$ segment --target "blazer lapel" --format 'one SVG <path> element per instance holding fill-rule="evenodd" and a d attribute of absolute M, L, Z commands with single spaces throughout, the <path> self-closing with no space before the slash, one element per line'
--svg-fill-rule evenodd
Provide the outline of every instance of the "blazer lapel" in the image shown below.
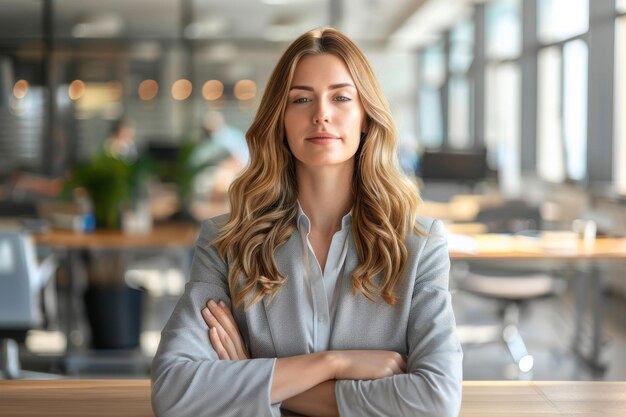
<path fill-rule="evenodd" d="M 278 268 L 288 280 L 270 303 L 267 296 L 262 301 L 275 350 L 278 357 L 284 357 L 307 353 L 307 337 L 304 333 L 304 320 L 311 319 L 304 316 L 300 307 L 306 300 L 303 264 L 297 260 L 302 258 L 303 251 L 300 234 L 296 228 L 287 242 L 276 250 L 275 259 Z"/>

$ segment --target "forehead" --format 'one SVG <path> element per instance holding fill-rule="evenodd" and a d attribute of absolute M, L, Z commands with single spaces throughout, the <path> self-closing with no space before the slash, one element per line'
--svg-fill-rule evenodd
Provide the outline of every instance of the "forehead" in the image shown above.
<path fill-rule="evenodd" d="M 301 58 L 296 66 L 291 85 L 328 85 L 342 83 L 348 83 L 355 84 L 346 64 L 343 59 L 336 55 L 332 54 L 321 54 L 319 55 L 307 55 Z"/>

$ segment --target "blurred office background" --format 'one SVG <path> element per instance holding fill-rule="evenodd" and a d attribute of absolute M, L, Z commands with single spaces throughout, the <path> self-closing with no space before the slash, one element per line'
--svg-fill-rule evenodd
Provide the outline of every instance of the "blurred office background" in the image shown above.
<path fill-rule="evenodd" d="M 98 206 L 121 180 L 116 206 L 121 216 L 107 225 L 131 236 L 148 234 L 165 224 L 197 225 L 204 218 L 227 211 L 227 186 L 248 159 L 241 139 L 253 118 L 271 70 L 290 40 L 312 27 L 331 25 L 343 30 L 365 51 L 382 85 L 398 126 L 401 166 L 419 186 L 424 199 L 423 212 L 448 222 L 452 247 L 471 252 L 472 242 L 459 233 L 501 232 L 538 239 L 543 230 L 622 238 L 626 236 L 626 1 L 622 0 L 111 0 L 0 0 L 0 233 L 0 274 L 15 270 L 8 244 L 12 232 L 37 237 L 56 230 L 93 235 L 92 213 L 97 231 L 104 226 Z M 145 377 L 162 328 L 184 286 L 192 250 L 186 242 L 126 251 L 98 247 L 64 248 L 43 238 L 25 244 L 38 254 L 28 261 L 31 269 L 49 265 L 50 272 L 28 295 L 49 303 L 44 319 L 16 327 L 6 306 L 19 287 L 5 287 L 0 310 L 0 338 L 19 342 L 4 344 L 3 356 L 19 358 L 23 369 L 50 375 Z M 465 351 L 465 379 L 626 379 L 626 288 L 624 260 L 581 266 L 588 280 L 601 275 L 602 329 L 596 361 L 591 367 L 578 351 L 590 348 L 597 311 L 579 310 L 594 290 L 576 287 L 581 271 L 570 263 L 522 261 L 488 264 L 454 260 L 451 277 L 453 302 Z M 102 341 L 93 311 L 98 303 L 111 305 L 135 318 L 118 344 Z M 483 334 L 481 328 L 500 329 L 514 320 L 534 361 L 530 365 L 514 357 L 516 347 Z M 466 284 L 465 277 L 482 274 L 516 280 L 521 289 L 517 296 Z M 91 289 L 105 287 L 123 291 L 102 301 Z M 104 187 L 89 181 L 104 169 Z M 528 289 L 528 276 L 540 286 Z"/>

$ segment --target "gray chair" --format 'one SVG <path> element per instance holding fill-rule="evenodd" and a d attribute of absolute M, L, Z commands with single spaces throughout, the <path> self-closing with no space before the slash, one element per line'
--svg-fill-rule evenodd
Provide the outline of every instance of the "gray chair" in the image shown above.
<path fill-rule="evenodd" d="M 38 261 L 33 241 L 28 235 L 19 230 L 0 230 L 0 338 L 2 345 L 0 360 L 0 377 L 9 378 L 19 378 L 23 375 L 19 365 L 18 343 L 24 343 L 27 331 L 31 329 L 42 328 L 56 316 L 56 298 L 54 280 L 50 280 L 56 271 L 57 264 L 53 255 L 46 257 L 42 262 Z"/>
<path fill-rule="evenodd" d="M 498 302 L 500 306 L 501 327 L 498 337 L 504 341 L 511 356 L 521 372 L 527 373 L 533 369 L 534 360 L 520 334 L 518 327 L 521 312 L 524 306 L 531 301 L 560 294 L 565 288 L 565 282 L 553 274 L 550 270 L 518 265 L 485 262 L 458 262 L 453 265 L 452 274 L 457 289 Z M 517 233 L 527 229 L 541 229 L 541 218 L 538 208 L 529 206 L 520 201 L 510 201 L 502 206 L 481 211 L 477 216 L 476 221 L 487 225 L 489 232 L 504 233 L 502 232 Z"/>

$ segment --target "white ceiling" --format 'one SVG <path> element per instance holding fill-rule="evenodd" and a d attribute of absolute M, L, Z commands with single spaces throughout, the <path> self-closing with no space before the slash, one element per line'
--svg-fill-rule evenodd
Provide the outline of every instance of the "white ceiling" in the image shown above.
<path fill-rule="evenodd" d="M 52 0 L 55 38 L 61 40 L 74 40 L 82 38 L 101 38 L 126 41 L 147 40 L 177 40 L 183 38 L 210 42 L 226 40 L 240 44 L 270 44 L 291 39 L 308 29 L 319 26 L 332 25 L 342 29 L 355 40 L 382 45 L 387 43 L 401 32 L 403 38 L 413 38 L 414 31 L 406 26 L 428 3 L 442 3 L 439 13 L 445 13 L 446 7 L 469 3 L 473 0 L 105 0 Z M 5 42 L 9 39 L 42 39 L 41 23 L 43 19 L 42 0 L 0 0 L 0 42 Z"/>
<path fill-rule="evenodd" d="M 54 45 L 65 53 L 88 58 L 81 61 L 81 76 L 93 79 L 115 78 L 115 58 L 129 51 L 135 65 L 143 64 L 147 73 L 151 73 L 155 61 L 161 59 L 172 59 L 179 64 L 187 59 L 182 55 L 176 55 L 177 48 L 166 48 L 168 44 L 176 46 L 187 40 L 193 48 L 193 63 L 191 67 L 194 74 L 210 74 L 226 81 L 243 78 L 264 79 L 269 74 L 286 43 L 305 31 L 315 27 L 331 25 L 343 30 L 369 54 L 383 52 L 377 60 L 397 66 L 387 53 L 411 55 L 417 46 L 426 42 L 444 27 L 452 25 L 463 14 L 459 11 L 479 0 L 52 0 Z M 0 0 L 0 56 L 9 51 L 15 51 L 23 57 L 30 53 L 36 60 L 38 55 L 30 52 L 34 41 L 40 45 L 44 38 L 42 0 Z M 173 52 L 164 58 L 164 51 Z"/>

